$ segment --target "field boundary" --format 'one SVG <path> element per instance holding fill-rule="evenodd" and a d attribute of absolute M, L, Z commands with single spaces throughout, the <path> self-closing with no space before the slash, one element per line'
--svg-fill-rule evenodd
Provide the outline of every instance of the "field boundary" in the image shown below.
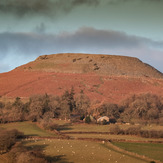
<path fill-rule="evenodd" d="M 143 155 L 140 155 L 136 153 L 125 150 L 115 145 L 110 142 L 108 142 L 109 146 L 110 146 L 117 151 L 122 152 L 131 156 L 132 156 L 148 161 L 153 161 L 157 163 L 163 163 L 159 160 L 156 160 Z"/>
<path fill-rule="evenodd" d="M 128 142 L 143 143 L 161 143 L 162 145 L 163 141 L 157 140 L 159 141 L 155 140 L 134 140 L 120 139 L 111 139 L 97 138 L 87 138 L 90 139 L 98 139 L 102 140 L 106 141 L 104 140 L 108 141 L 112 141 L 115 142 L 113 141 L 118 142 Z M 85 134 L 97 134 L 98 135 L 99 134 L 104 135 L 108 135 L 106 134 L 110 135 L 110 132 L 59 132 L 63 135 L 70 134 L 75 134 L 73 135 L 78 134 L 82 134 L 80 135 Z M 81 137 L 80 139 L 82 139 Z"/>
<path fill-rule="evenodd" d="M 66 134 L 110 134 L 110 132 L 84 132 L 80 131 L 82 132 L 78 131 L 76 132 L 61 132 L 59 133 Z"/>
<path fill-rule="evenodd" d="M 73 132 L 61 132 L 57 130 L 52 130 L 54 131 L 49 130 L 45 130 L 42 126 L 37 123 L 35 123 L 38 127 L 50 133 L 53 133 L 59 136 L 54 139 L 56 139 L 60 138 L 61 139 L 69 139 L 84 140 L 100 141 L 118 142 L 126 142 L 141 143 L 159 143 L 163 144 L 163 141 L 159 141 L 145 140 L 135 140 L 119 139 L 112 139 L 96 138 L 74 138 L 66 134 L 98 134 L 96 135 L 100 134 L 107 135 L 105 134 L 110 134 L 110 132 L 85 132 L 81 131 Z M 48 137 L 47 137 L 48 139 L 50 138 Z M 52 136 L 51 138 L 53 138 Z"/>

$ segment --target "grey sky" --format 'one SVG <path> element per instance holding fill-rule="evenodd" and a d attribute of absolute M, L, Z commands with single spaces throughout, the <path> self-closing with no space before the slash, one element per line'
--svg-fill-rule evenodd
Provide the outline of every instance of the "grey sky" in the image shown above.
<path fill-rule="evenodd" d="M 163 72 L 163 33 L 162 35 L 163 23 L 162 19 L 163 11 L 163 0 L 45 0 L 0 0 L 0 57 L 2 58 L 0 62 L 0 72 L 8 71 L 18 66 L 34 59 L 40 55 L 46 54 L 66 52 L 100 53 L 122 55 L 127 55 L 137 57 L 155 67 L 159 70 Z M 17 60 L 13 60 L 13 58 L 17 58 Z"/>

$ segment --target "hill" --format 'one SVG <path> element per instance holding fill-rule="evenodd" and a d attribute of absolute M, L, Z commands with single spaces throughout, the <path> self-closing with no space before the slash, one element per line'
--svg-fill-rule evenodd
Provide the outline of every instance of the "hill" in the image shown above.
<path fill-rule="evenodd" d="M 163 95 L 163 74 L 152 67 L 144 63 L 137 58 L 121 56 L 105 55 L 83 54 L 75 54 L 65 53 L 67 54 L 62 54 L 44 55 L 39 57 L 34 61 L 27 64 L 21 66 L 9 72 L 0 74 L 0 96 L 5 97 L 28 97 L 35 94 L 42 94 L 46 93 L 55 95 L 59 95 L 63 93 L 66 89 L 70 89 L 73 85 L 76 94 L 82 90 L 89 96 L 91 100 L 103 102 L 105 101 L 114 102 L 119 102 L 129 96 L 135 94 L 147 93 L 151 93 L 159 95 Z"/>
<path fill-rule="evenodd" d="M 77 54 L 66 53 L 64 54 L 59 54 L 45 55 L 38 57 L 35 61 L 22 66 L 17 69 L 21 69 L 33 71 L 43 71 L 50 72 L 71 73 L 80 73 L 84 74 L 89 73 L 103 74 L 105 75 L 120 76 L 127 75 L 125 76 L 144 77 L 163 78 L 163 74 L 158 71 L 154 68 L 144 63 L 138 59 L 137 58 L 122 56 L 109 55 Z"/>

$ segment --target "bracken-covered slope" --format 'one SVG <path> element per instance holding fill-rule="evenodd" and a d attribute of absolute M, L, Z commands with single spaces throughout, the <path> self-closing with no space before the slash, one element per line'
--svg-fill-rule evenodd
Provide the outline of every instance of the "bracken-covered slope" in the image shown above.
<path fill-rule="evenodd" d="M 107 55 L 79 54 L 55 54 L 53 55 L 46 55 L 38 57 L 35 61 L 29 63 L 21 66 L 12 71 L 5 73 L 0 74 L 0 96 L 5 97 L 28 97 L 32 95 L 38 94 L 42 94 L 46 93 L 56 95 L 61 95 L 65 90 L 69 89 L 73 86 L 76 94 L 83 90 L 89 96 L 92 101 L 98 101 L 102 103 L 106 101 L 109 102 L 115 102 L 117 103 L 131 95 L 136 94 L 147 93 L 151 93 L 163 96 L 163 74 L 152 67 L 140 61 L 139 59 L 130 57 Z"/>

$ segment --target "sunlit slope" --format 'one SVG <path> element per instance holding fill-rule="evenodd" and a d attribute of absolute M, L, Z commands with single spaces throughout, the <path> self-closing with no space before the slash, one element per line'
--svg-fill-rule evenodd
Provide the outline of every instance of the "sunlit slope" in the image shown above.
<path fill-rule="evenodd" d="M 63 54 L 59 54 L 45 55 L 39 57 L 34 61 L 18 68 L 19 70 L 40 71 L 54 72 L 69 73 L 92 73 L 108 75 L 117 76 L 129 76 L 142 77 L 163 78 L 163 74 L 152 67 L 144 63 L 138 59 L 137 58 L 122 56 L 110 55 L 106 55 L 84 54 L 78 54 L 67 53 Z"/>
<path fill-rule="evenodd" d="M 73 85 L 76 94 L 78 94 L 82 89 L 86 95 L 88 95 L 92 102 L 93 101 L 105 102 L 105 101 L 117 103 L 126 98 L 134 94 L 150 93 L 163 96 L 163 78 L 161 73 L 155 69 L 150 66 L 143 63 L 139 60 L 135 58 L 130 57 L 116 56 L 105 55 L 81 54 L 56 54 L 52 55 L 46 55 L 38 57 L 36 60 L 25 65 L 23 65 L 9 72 L 0 74 L 0 97 L 27 97 L 38 94 L 44 94 L 46 93 L 54 95 L 59 95 L 63 94 L 66 89 L 70 90 Z"/>

